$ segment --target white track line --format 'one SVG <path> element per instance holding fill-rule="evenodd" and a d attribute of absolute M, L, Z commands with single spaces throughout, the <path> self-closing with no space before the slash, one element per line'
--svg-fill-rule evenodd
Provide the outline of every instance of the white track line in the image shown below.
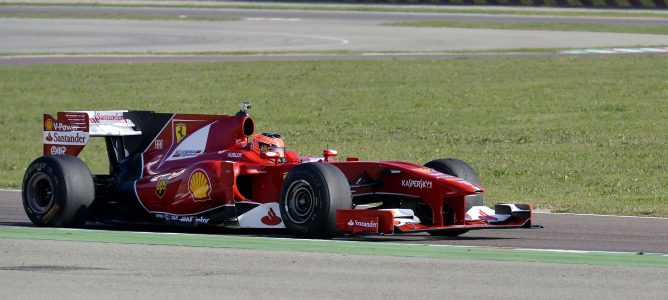
<path fill-rule="evenodd" d="M 293 22 L 299 21 L 302 19 L 300 18 L 275 18 L 255 17 L 248 17 L 250 18 L 246 18 L 243 20 L 250 21 L 274 21 Z"/>
<path fill-rule="evenodd" d="M 407 245 L 426 245 L 436 247 L 468 248 L 483 249 L 496 249 L 500 250 L 523 251 L 548 252 L 559 253 L 587 254 L 613 254 L 634 255 L 638 255 L 638 252 L 607 251 L 595 250 L 579 250 L 557 249 L 526 248 L 503 247 L 485 246 L 454 245 L 440 244 L 414 244 L 408 243 Z M 643 253 L 643 255 L 657 255 L 668 256 L 668 254 L 660 253 Z"/>
<path fill-rule="evenodd" d="M 660 217 L 638 216 L 627 216 L 611 215 L 589 214 L 567 213 L 563 213 L 543 212 L 534 212 L 534 214 L 542 214 L 563 215 L 584 216 L 602 217 L 606 217 L 627 218 L 648 219 L 653 219 L 668 220 L 668 218 L 666 217 Z"/>
<path fill-rule="evenodd" d="M 399 247 L 408 246 L 424 246 L 450 248 L 471 249 L 489 249 L 515 251 L 528 251 L 543 252 L 560 253 L 583 254 L 611 254 L 634 255 L 638 255 L 638 252 L 603 251 L 597 250 L 579 250 L 557 249 L 523 248 L 505 247 L 483 246 L 456 245 L 440 244 L 399 243 L 390 243 L 386 245 L 394 245 Z M 320 242 L 325 243 L 364 244 L 371 244 L 376 242 L 366 241 L 344 240 L 301 239 L 303 238 L 279 237 L 253 236 L 239 236 L 251 239 L 263 239 L 282 240 L 298 242 Z M 213 234 L 198 234 L 188 233 L 166 232 L 127 231 L 123 233 L 136 234 L 178 235 L 190 236 L 194 237 L 203 236 L 217 236 Z M 70 228 L 54 228 L 54 229 L 66 231 L 109 232 L 109 230 L 83 229 Z M 655 255 L 668 256 L 668 254 L 660 253 L 641 253 L 644 255 Z"/>

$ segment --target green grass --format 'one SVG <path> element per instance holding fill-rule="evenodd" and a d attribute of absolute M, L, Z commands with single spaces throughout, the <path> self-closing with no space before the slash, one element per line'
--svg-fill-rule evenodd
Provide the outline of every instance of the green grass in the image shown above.
<path fill-rule="evenodd" d="M 198 113 L 235 113 L 241 100 L 252 100 L 257 131 L 280 131 L 286 138 L 287 146 L 303 154 L 319 155 L 325 147 L 338 149 L 341 157 L 354 156 L 372 160 L 401 160 L 423 163 L 435 158 L 456 157 L 469 162 L 479 173 L 487 190 L 487 204 L 503 201 L 528 202 L 540 208 L 566 212 L 668 216 L 668 142 L 668 82 L 665 77 L 668 61 L 665 56 L 627 56 L 503 58 L 433 60 L 236 62 L 230 63 L 110 65 L 44 65 L 0 67 L 0 101 L 3 105 L 0 120 L 3 135 L 0 146 L 0 187 L 19 187 L 26 165 L 41 154 L 41 114 L 66 110 L 145 109 L 165 112 Z M 83 158 L 98 172 L 105 170 L 105 154 L 102 141 L 96 141 L 84 150 Z"/>
<path fill-rule="evenodd" d="M 60 13 L 0 13 L 0 18 L 39 18 L 54 19 L 52 18 L 61 19 L 107 19 L 130 20 L 173 20 L 196 21 L 229 21 L 240 20 L 237 18 L 228 17 L 222 16 L 157 16 L 147 15 L 119 14 L 114 13 L 108 14 L 84 13 L 80 14 Z"/>
<path fill-rule="evenodd" d="M 383 25 L 393 26 L 416 27 L 443 27 L 466 28 L 506 29 L 515 30 L 539 30 L 562 31 L 578 31 L 601 32 L 636 33 L 649 34 L 660 34 L 664 35 L 668 34 L 668 26 L 638 25 L 591 24 L 569 23 L 516 23 L 494 22 L 471 22 L 449 21 L 418 21 L 416 22 L 407 22 L 387 23 Z"/>
<path fill-rule="evenodd" d="M 382 4 L 378 5 L 352 4 L 345 4 L 341 3 L 332 5 L 315 3 L 239 3 L 222 1 L 214 4 L 210 3 L 203 4 L 191 1 L 184 1 L 180 3 L 166 3 L 159 1 L 152 3 L 145 2 L 136 4 L 130 3 L 73 3 L 35 2 L 27 3 L 19 1 L 0 3 L 0 6 L 13 6 L 17 5 L 26 6 L 77 6 L 100 7 L 154 7 L 177 8 L 232 9 L 306 10 L 325 11 L 349 11 L 372 12 L 412 12 L 416 13 L 473 14 L 509 15 L 570 16 L 617 17 L 639 17 L 668 18 L 668 14 L 661 10 L 627 9 L 608 10 L 592 9 L 556 9 L 548 7 L 542 8 L 531 7 L 531 9 L 521 8 L 484 6 L 476 7 L 468 7 L 464 5 L 404 5 Z M 647 2 L 646 6 L 651 7 L 649 0 L 640 0 Z"/>

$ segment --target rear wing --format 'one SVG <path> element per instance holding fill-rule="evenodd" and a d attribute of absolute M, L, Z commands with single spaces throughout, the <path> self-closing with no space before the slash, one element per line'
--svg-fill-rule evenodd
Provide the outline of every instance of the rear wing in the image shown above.
<path fill-rule="evenodd" d="M 130 120 L 125 117 L 124 113 L 129 111 L 89 111 L 67 112 L 58 112 L 56 118 L 48 114 L 44 114 L 43 150 L 44 156 L 53 155 L 61 155 L 63 154 L 77 156 L 83 149 L 88 142 L 90 137 L 127 136 L 142 135 L 141 131 L 135 129 L 135 124 Z"/>

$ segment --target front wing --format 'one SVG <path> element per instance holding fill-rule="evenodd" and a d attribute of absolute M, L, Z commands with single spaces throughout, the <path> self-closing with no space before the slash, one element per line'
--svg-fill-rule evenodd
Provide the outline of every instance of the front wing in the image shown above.
<path fill-rule="evenodd" d="M 439 232 L 488 229 L 531 228 L 532 212 L 530 205 L 518 204 L 497 204 L 494 210 L 485 206 L 475 206 L 467 211 L 464 224 L 458 224 L 442 226 L 433 226 L 422 224 L 410 209 L 381 209 L 377 210 L 369 209 L 358 209 L 336 210 L 336 228 L 343 233 L 356 234 L 360 233 L 373 234 L 388 234 L 422 232 Z"/>

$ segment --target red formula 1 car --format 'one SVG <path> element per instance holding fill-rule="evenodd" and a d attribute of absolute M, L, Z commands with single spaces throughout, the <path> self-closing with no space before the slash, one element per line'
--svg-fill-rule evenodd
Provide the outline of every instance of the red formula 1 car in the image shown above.
<path fill-rule="evenodd" d="M 531 227 L 531 206 L 519 204 L 497 204 L 494 210 L 482 205 L 483 190 L 478 177 L 469 165 L 457 159 L 437 159 L 423 166 L 405 162 L 387 161 L 360 161 L 357 157 L 335 162 L 336 150 L 325 150 L 322 158 L 304 157 L 285 149 L 280 135 L 269 133 L 254 134 L 254 123 L 248 112 L 251 104 L 244 102 L 237 115 L 206 115 L 159 113 L 143 111 L 106 111 L 60 112 L 56 118 L 44 114 L 44 155 L 31 163 L 24 176 L 22 197 L 26 213 L 33 223 L 39 226 L 75 226 L 88 221 L 103 222 L 130 222 L 222 226 L 236 228 L 285 228 L 295 235 L 305 237 L 329 237 L 344 233 L 388 234 L 410 232 L 428 232 L 432 234 L 454 236 L 474 229 Z M 105 137 L 109 166 L 109 175 L 93 175 L 85 163 L 77 157 L 91 137 Z"/>

